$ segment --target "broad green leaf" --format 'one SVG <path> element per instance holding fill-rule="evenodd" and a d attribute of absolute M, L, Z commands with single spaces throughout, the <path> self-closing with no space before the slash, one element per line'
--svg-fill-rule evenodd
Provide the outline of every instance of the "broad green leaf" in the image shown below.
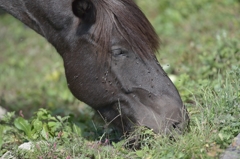
<path fill-rule="evenodd" d="M 47 140 L 49 139 L 49 131 L 47 127 L 48 126 L 44 124 L 43 127 L 42 131 L 41 132 L 42 137 Z"/>
<path fill-rule="evenodd" d="M 37 119 L 32 122 L 34 129 L 35 132 L 39 132 L 43 129 L 43 125 L 42 121 L 41 121 Z"/>
<path fill-rule="evenodd" d="M 21 117 L 19 117 L 15 119 L 14 122 L 15 127 L 20 130 L 24 131 L 28 138 L 31 139 L 32 139 L 31 125 L 30 125 L 28 121 Z"/>
<path fill-rule="evenodd" d="M 21 117 L 19 117 L 15 119 L 14 123 L 15 127 L 25 132 L 30 131 L 31 130 L 31 126 L 30 126 L 29 122 Z"/>
<path fill-rule="evenodd" d="M 58 120 L 54 117 L 49 114 L 48 113 L 48 118 L 46 119 L 51 120 L 58 122 Z"/>
<path fill-rule="evenodd" d="M 51 133 L 55 133 L 56 130 L 57 132 L 58 128 L 60 130 L 62 126 L 63 125 L 59 122 L 48 122 L 47 124 L 51 132 Z"/>

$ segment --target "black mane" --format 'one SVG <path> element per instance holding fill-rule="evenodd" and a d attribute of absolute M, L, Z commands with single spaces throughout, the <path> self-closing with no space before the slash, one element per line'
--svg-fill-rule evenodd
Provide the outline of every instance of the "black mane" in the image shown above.
<path fill-rule="evenodd" d="M 158 36 L 155 32 L 153 27 L 145 16 L 135 3 L 131 0 L 91 0 L 96 7 L 96 21 L 94 27 L 94 32 L 93 34 L 94 40 L 100 47 L 102 53 L 108 53 L 110 48 L 109 49 L 110 41 L 110 37 L 112 37 L 113 29 L 117 29 L 117 30 L 128 42 L 132 47 L 135 52 L 139 54 L 143 58 L 148 58 L 150 55 L 155 53 L 159 47 L 159 40 Z M 102 55 L 105 56 L 107 55 Z"/>

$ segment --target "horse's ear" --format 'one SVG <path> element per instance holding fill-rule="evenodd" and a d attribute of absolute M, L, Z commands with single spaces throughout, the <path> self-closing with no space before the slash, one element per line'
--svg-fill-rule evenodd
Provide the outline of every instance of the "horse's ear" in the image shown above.
<path fill-rule="evenodd" d="M 94 5 L 91 0 L 74 0 L 72 4 L 72 8 L 74 15 L 80 18 L 83 22 L 88 23 L 94 23 L 96 19 L 96 10 Z"/>

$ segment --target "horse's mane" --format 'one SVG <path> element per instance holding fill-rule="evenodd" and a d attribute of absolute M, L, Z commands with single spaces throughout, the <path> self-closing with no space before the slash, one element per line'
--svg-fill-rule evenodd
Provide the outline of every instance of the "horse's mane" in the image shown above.
<path fill-rule="evenodd" d="M 110 41 L 113 31 L 113 29 L 117 29 L 121 36 L 131 45 L 133 50 L 137 53 L 143 58 L 148 58 L 152 54 L 156 52 L 159 46 L 159 39 L 152 26 L 148 20 L 142 12 L 135 3 L 131 0 L 91 0 L 95 6 L 96 10 L 96 20 L 94 30 L 94 39 L 102 49 L 103 52 L 108 53 L 109 51 Z"/>

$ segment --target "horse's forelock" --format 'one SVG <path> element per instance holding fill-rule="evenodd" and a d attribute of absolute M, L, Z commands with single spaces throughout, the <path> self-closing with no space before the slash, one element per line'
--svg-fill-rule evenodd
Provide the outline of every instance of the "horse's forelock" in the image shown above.
<path fill-rule="evenodd" d="M 99 47 L 99 51 L 105 53 L 100 57 L 106 57 L 110 49 L 110 41 L 114 28 L 116 28 L 120 34 L 120 35 L 124 37 L 132 47 L 135 52 L 139 54 L 143 58 L 148 58 L 152 54 L 156 52 L 159 46 L 159 39 L 152 26 L 145 16 L 135 3 L 131 0 L 92 0 L 92 1 L 96 7 L 97 12 L 96 17 L 96 21 L 94 29 L 94 40 L 98 43 Z"/>

